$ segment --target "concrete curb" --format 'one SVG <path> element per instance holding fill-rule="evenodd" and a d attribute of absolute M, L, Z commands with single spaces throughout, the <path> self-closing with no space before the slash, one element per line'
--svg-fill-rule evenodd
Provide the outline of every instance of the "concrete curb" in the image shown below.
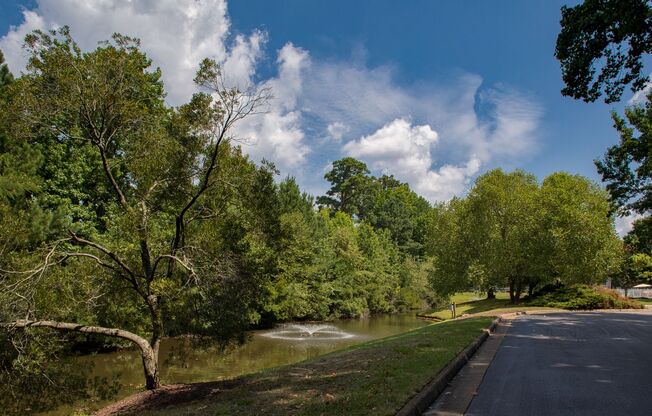
<path fill-rule="evenodd" d="M 437 398 L 446 388 L 448 384 L 454 377 L 459 372 L 488 337 L 489 333 L 493 332 L 501 320 L 499 316 L 492 322 L 488 328 L 450 362 L 417 394 L 411 399 L 397 412 L 396 416 L 420 416 Z"/>

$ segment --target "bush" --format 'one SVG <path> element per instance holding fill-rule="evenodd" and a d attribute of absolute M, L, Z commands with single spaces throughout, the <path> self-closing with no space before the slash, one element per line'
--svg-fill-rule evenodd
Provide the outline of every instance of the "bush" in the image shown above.
<path fill-rule="evenodd" d="M 640 302 L 623 297 L 614 291 L 603 287 L 591 286 L 579 284 L 561 288 L 534 298 L 529 304 L 533 306 L 541 306 L 577 310 L 608 309 L 640 309 L 645 308 Z"/>

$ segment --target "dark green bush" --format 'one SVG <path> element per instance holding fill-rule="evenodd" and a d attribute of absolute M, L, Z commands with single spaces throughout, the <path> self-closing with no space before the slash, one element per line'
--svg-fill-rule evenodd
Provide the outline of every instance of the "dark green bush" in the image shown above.
<path fill-rule="evenodd" d="M 541 306 L 577 310 L 608 309 L 641 309 L 644 307 L 640 302 L 626 298 L 620 295 L 615 291 L 602 287 L 578 284 L 576 285 L 561 287 L 556 290 L 534 298 L 529 304 L 533 306 Z"/>

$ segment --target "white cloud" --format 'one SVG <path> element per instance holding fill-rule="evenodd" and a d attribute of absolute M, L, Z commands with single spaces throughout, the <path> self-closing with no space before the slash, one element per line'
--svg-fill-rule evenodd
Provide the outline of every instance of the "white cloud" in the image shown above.
<path fill-rule="evenodd" d="M 322 166 L 346 154 L 355 154 L 376 170 L 395 174 L 431 200 L 447 199 L 465 191 L 473 177 L 480 171 L 507 162 L 521 161 L 537 148 L 537 131 L 542 113 L 541 108 L 520 92 L 502 85 L 485 86 L 481 77 L 474 74 L 462 74 L 439 83 L 429 81 L 411 85 L 399 85 L 394 79 L 394 67 L 387 65 L 369 68 L 362 53 L 352 61 L 314 60 L 306 50 L 289 43 L 277 52 L 278 75 L 260 83 L 272 88 L 274 97 L 267 112 L 248 119 L 235 132 L 252 143 L 243 147 L 256 161 L 265 158 L 277 163 L 283 173 L 294 174 L 309 191 L 318 192 L 324 188 Z M 140 38 L 143 49 L 162 70 L 170 104 L 177 105 L 185 102 L 194 90 L 192 79 L 198 64 L 203 57 L 212 57 L 223 65 L 230 84 L 244 87 L 253 83 L 257 64 L 265 53 L 267 34 L 258 30 L 248 34 L 230 35 L 230 21 L 225 0 L 36 0 L 36 8 L 23 13 L 24 21 L 0 39 L 0 45 L 12 70 L 16 72 L 24 67 L 25 59 L 20 47 L 25 35 L 35 28 L 43 30 L 69 24 L 73 36 L 85 51 L 94 48 L 99 40 L 108 39 L 114 31 Z"/>
<path fill-rule="evenodd" d="M 615 221 L 615 227 L 617 232 L 619 236 L 623 237 L 631 231 L 633 227 L 633 223 L 637 220 L 643 218 L 644 216 L 640 214 L 636 213 L 631 214 L 623 217 L 617 217 Z"/>
<path fill-rule="evenodd" d="M 438 141 L 438 134 L 428 125 L 413 126 L 405 119 L 395 119 L 368 136 L 364 136 L 358 140 L 348 142 L 342 149 L 349 155 L 366 161 L 376 170 L 389 174 L 394 174 L 398 179 L 410 183 L 414 190 L 432 201 L 439 200 L 446 200 L 464 191 L 472 175 L 476 174 L 480 166 L 480 162 L 475 156 L 462 165 L 445 165 L 435 170 L 431 169 L 432 164 L 431 149 Z"/>
<path fill-rule="evenodd" d="M 321 122 L 324 135 L 331 135 L 337 122 L 348 126 L 347 136 L 360 138 L 341 147 L 342 153 L 361 158 L 377 171 L 386 170 L 405 180 L 416 190 L 432 201 L 446 199 L 464 192 L 480 168 L 487 169 L 508 162 L 521 161 L 537 149 L 537 132 L 543 110 L 523 93 L 503 85 L 488 87 L 482 85 L 482 78 L 472 74 L 463 74 L 444 84 L 421 84 L 413 86 L 399 86 L 393 79 L 393 68 L 386 66 L 372 68 L 348 62 L 313 62 L 304 72 L 303 90 L 298 99 L 298 105 L 306 115 Z M 408 140 L 396 141 L 389 138 L 388 130 L 397 130 L 393 137 L 414 138 L 416 127 L 428 128 L 439 135 L 435 146 L 417 146 Z M 314 150 L 317 154 L 334 152 L 323 144 L 324 151 Z M 400 152 L 410 152 L 411 158 Z M 330 160 L 337 158 L 330 153 Z"/>
<path fill-rule="evenodd" d="M 302 93 L 302 73 L 309 64 L 308 52 L 287 43 L 279 52 L 277 62 L 279 69 L 278 77 L 266 81 L 265 86 L 271 88 L 274 97 L 267 113 L 256 115 L 245 120 L 237 127 L 236 132 L 239 136 L 251 139 L 253 145 L 244 147 L 255 160 L 265 158 L 274 162 L 284 171 L 299 175 L 298 169 L 304 161 L 310 150 L 303 140 L 305 136 L 301 123 L 301 111 L 296 108 L 297 98 Z"/>
<path fill-rule="evenodd" d="M 334 140 L 340 142 L 343 136 L 343 135 L 349 131 L 349 127 L 344 124 L 340 122 L 335 122 L 328 124 L 327 129 L 328 135 Z"/>
<path fill-rule="evenodd" d="M 261 34 L 257 31 L 248 38 L 241 36 L 237 38 L 233 49 L 228 53 L 225 44 L 229 30 L 230 23 L 226 13 L 226 2 L 222 0 L 176 0 L 142 1 L 118 0 L 110 1 L 66 0 L 37 0 L 37 8 L 23 13 L 24 21 L 0 39 L 0 46 L 12 71 L 17 72 L 25 68 L 26 58 L 21 48 L 25 35 L 35 29 L 50 29 L 66 25 L 70 26 L 72 36 L 85 51 L 97 47 L 97 42 L 108 39 L 116 32 L 141 39 L 142 49 L 153 59 L 154 65 L 162 67 L 164 80 L 168 93 L 168 101 L 177 106 L 187 100 L 194 90 L 193 79 L 198 64 L 204 57 L 211 57 L 228 66 L 245 67 L 260 48 Z"/>
<path fill-rule="evenodd" d="M 267 40 L 267 33 L 259 31 L 255 31 L 251 36 L 247 37 L 240 34 L 236 36 L 233 46 L 229 51 L 223 63 L 223 69 L 225 76 L 225 80 L 228 85 L 235 86 L 243 90 L 248 89 L 252 83 L 252 78 L 255 73 L 255 66 L 257 62 L 262 56 L 263 52 L 262 48 Z"/>

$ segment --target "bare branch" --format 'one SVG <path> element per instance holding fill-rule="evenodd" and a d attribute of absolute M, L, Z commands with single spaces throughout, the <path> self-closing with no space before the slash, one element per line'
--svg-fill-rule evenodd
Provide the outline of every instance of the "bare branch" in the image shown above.
<path fill-rule="evenodd" d="M 152 273 L 155 273 L 157 267 L 160 261 L 164 259 L 169 259 L 176 262 L 189 272 L 190 272 L 191 276 L 197 276 L 192 265 L 187 259 L 185 261 L 174 255 L 163 254 L 159 256 L 154 263 Z"/>
<path fill-rule="evenodd" d="M 73 232 L 69 231 L 70 236 L 71 234 L 71 240 L 76 243 L 89 246 L 97 249 L 105 254 L 109 257 L 125 271 L 131 278 L 135 279 L 136 275 L 117 255 L 108 249 L 94 242 L 85 239 L 78 236 Z"/>

